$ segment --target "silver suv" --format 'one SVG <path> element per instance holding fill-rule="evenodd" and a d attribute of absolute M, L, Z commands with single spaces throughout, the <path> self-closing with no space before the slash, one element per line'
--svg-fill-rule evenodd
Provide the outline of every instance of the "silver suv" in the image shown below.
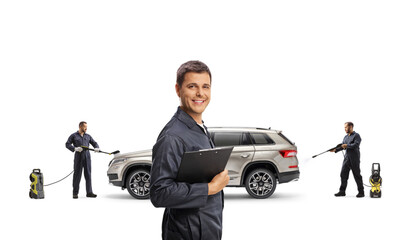
<path fill-rule="evenodd" d="M 255 198 L 267 198 L 273 194 L 277 183 L 285 183 L 298 180 L 300 174 L 298 165 L 297 152 L 297 147 L 279 131 L 275 130 L 259 128 L 212 127 L 214 128 L 208 128 L 212 139 L 216 147 L 231 146 L 235 146 L 226 167 L 229 172 L 230 179 L 228 187 L 245 187 L 248 193 Z M 152 162 L 152 150 L 146 150 L 122 154 L 118 154 L 110 161 L 108 171 L 109 182 L 114 185 L 127 189 L 132 196 L 139 199 L 144 199 L 149 198 L 150 190 L 150 170 Z"/>

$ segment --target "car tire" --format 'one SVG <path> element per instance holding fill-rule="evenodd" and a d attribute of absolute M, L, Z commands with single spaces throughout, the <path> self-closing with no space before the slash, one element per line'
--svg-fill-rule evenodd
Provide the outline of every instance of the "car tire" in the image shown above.
<path fill-rule="evenodd" d="M 148 199 L 150 196 L 150 174 L 149 170 L 145 169 L 136 169 L 129 173 L 129 174 L 127 178 L 126 179 L 126 187 L 130 195 L 138 199 Z"/>
<path fill-rule="evenodd" d="M 274 193 L 277 183 L 277 181 L 274 174 L 269 170 L 264 168 L 259 168 L 251 171 L 247 176 L 245 182 L 245 187 L 250 196 L 251 196 L 258 199 L 264 199 L 269 197 Z"/>

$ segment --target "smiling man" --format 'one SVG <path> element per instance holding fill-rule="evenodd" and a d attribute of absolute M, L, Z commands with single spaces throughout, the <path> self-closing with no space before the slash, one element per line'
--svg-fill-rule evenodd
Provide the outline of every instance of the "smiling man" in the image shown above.
<path fill-rule="evenodd" d="M 162 239 L 208 239 L 212 240 L 221 239 L 222 233 L 223 189 L 229 182 L 227 169 L 214 177 L 210 183 L 195 183 L 175 182 L 183 154 L 188 151 L 194 151 L 214 147 L 202 118 L 202 114 L 210 102 L 211 90 L 211 74 L 209 68 L 203 63 L 199 61 L 190 61 L 181 65 L 177 72 L 177 82 L 175 86 L 176 92 L 180 100 L 180 105 L 175 114 L 162 130 L 153 149 L 152 159 L 150 196 L 154 207 L 165 207 L 162 225 Z"/>

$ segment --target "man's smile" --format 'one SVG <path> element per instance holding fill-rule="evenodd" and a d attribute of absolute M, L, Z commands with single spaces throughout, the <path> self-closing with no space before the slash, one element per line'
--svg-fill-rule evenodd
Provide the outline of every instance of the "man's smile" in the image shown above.
<path fill-rule="evenodd" d="M 206 100 L 192 100 L 194 103 L 199 105 L 203 104 Z"/>

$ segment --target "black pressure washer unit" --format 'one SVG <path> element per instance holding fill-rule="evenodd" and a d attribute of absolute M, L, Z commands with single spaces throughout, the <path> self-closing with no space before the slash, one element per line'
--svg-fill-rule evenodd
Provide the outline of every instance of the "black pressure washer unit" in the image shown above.
<path fill-rule="evenodd" d="M 373 198 L 380 198 L 382 194 L 381 191 L 382 179 L 380 175 L 380 164 L 378 163 L 373 163 L 372 166 L 372 174 L 369 179 L 370 185 L 371 183 L 370 197 Z"/>

